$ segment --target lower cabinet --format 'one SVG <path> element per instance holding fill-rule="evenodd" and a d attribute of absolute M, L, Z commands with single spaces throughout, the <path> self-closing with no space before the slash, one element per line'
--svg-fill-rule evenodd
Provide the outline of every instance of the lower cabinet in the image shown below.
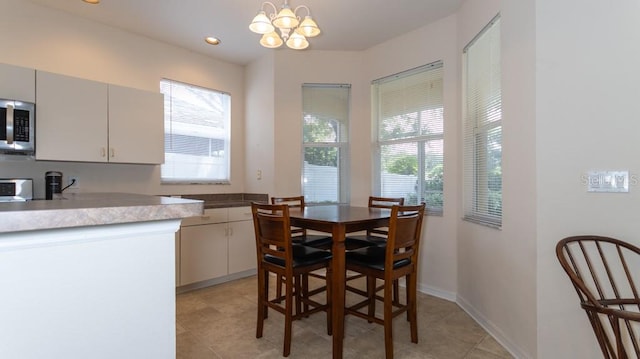
<path fill-rule="evenodd" d="M 181 228 L 181 238 L 180 285 L 184 285 L 224 276 L 228 274 L 228 242 L 225 232 L 227 226 L 226 222 L 217 224 L 210 224 L 190 226 Z"/>
<path fill-rule="evenodd" d="M 184 286 L 197 287 L 204 286 L 253 274 L 256 267 L 256 255 L 254 233 L 250 207 L 233 207 L 227 208 L 206 209 L 203 216 L 192 217 L 183 219 L 177 240 L 177 284 L 180 288 Z"/>
<path fill-rule="evenodd" d="M 228 268 L 229 274 L 232 274 L 256 269 L 257 264 L 255 234 L 252 219 L 243 221 L 229 222 L 229 227 L 230 235 L 228 239 Z M 250 207 L 247 207 L 249 217 L 251 217 Z"/>

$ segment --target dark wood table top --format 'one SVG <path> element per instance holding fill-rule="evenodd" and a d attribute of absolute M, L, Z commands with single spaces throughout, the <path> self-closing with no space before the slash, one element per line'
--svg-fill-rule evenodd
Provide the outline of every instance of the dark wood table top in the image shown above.
<path fill-rule="evenodd" d="M 331 232 L 334 225 L 343 225 L 347 233 L 385 225 L 389 220 L 391 211 L 386 209 L 363 207 L 357 207 L 345 205 L 323 205 L 321 206 L 310 206 L 303 209 L 295 208 L 290 208 L 290 216 L 292 225 L 320 231 Z"/>

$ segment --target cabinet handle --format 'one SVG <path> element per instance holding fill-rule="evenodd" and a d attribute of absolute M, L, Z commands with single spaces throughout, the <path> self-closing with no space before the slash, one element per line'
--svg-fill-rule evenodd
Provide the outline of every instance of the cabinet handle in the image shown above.
<path fill-rule="evenodd" d="M 113 157 L 111 158 L 115 157 L 115 152 L 114 148 L 110 148 L 110 157 Z"/>
<path fill-rule="evenodd" d="M 229 232 L 228 236 L 233 236 L 233 228 L 229 228 Z"/>
<path fill-rule="evenodd" d="M 103 147 L 101 147 L 101 157 L 105 157 L 106 155 L 106 149 Z"/>
<path fill-rule="evenodd" d="M 6 140 L 7 144 L 13 144 L 14 142 L 14 105 L 12 104 L 7 104 L 6 109 Z"/>

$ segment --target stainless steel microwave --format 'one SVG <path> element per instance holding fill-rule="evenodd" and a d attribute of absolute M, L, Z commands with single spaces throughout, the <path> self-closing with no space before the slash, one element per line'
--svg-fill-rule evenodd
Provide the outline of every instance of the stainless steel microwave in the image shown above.
<path fill-rule="evenodd" d="M 14 154 L 33 155 L 35 152 L 35 104 L 16 100 L 0 99 L 0 153 L 7 154 Z"/>
<path fill-rule="evenodd" d="M 32 200 L 33 198 L 33 179 L 0 179 L 0 202 L 18 202 Z"/>

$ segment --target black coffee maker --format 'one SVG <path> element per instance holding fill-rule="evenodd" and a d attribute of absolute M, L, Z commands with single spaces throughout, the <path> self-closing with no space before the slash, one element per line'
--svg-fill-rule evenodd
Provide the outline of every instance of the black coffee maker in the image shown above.
<path fill-rule="evenodd" d="M 48 200 L 57 199 L 61 197 L 62 189 L 62 183 L 63 179 L 62 172 L 56 171 L 48 171 L 45 175 L 45 193 L 46 191 L 45 199 Z"/>

